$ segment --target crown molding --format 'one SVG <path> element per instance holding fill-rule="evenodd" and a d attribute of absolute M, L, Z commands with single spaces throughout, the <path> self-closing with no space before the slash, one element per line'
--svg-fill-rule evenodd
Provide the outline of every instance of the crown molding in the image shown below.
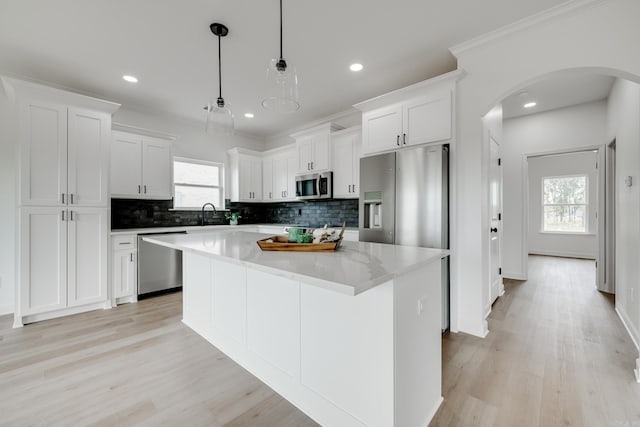
<path fill-rule="evenodd" d="M 359 114 L 360 112 L 354 108 L 350 108 L 341 112 L 335 113 L 313 121 L 304 124 L 291 129 L 267 136 L 265 139 L 266 142 L 285 137 L 290 137 L 290 135 L 300 133 L 312 128 L 345 118 L 355 114 Z"/>
<path fill-rule="evenodd" d="M 115 113 L 121 106 L 121 104 L 101 99 L 91 96 L 43 84 L 39 82 L 37 83 L 32 81 L 15 78 L 4 75 L 0 76 L 6 95 L 11 99 L 24 97 L 35 98 L 43 98 L 77 106 L 85 108 L 98 110 L 111 114 Z"/>
<path fill-rule="evenodd" d="M 606 2 L 610 0 L 571 0 L 533 15 L 524 18 L 507 25 L 451 47 L 448 50 L 457 58 L 468 51 L 523 30 L 547 21 L 576 14 L 588 8 L 597 6 L 598 4 Z"/>
<path fill-rule="evenodd" d="M 354 104 L 354 108 L 364 112 L 400 102 L 412 98 L 419 96 L 432 90 L 439 87 L 449 87 L 445 85 L 453 85 L 465 76 L 466 72 L 462 69 L 457 69 L 446 73 L 396 90 L 395 90 L 358 103 Z"/>
<path fill-rule="evenodd" d="M 159 131 L 139 127 L 117 122 L 112 122 L 112 130 L 134 133 L 136 134 L 174 141 L 179 138 L 177 137 L 179 136 Z"/>

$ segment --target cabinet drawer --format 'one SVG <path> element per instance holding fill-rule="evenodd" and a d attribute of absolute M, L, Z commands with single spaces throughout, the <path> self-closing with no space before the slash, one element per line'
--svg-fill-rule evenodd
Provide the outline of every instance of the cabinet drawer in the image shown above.
<path fill-rule="evenodd" d="M 136 245 L 137 235 L 127 235 L 125 236 L 114 236 L 112 239 L 112 246 L 113 250 L 130 249 L 135 249 Z"/>

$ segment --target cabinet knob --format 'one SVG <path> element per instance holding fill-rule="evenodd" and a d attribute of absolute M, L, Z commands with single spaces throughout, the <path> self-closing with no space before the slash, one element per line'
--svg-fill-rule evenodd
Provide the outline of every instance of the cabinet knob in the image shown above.
<path fill-rule="evenodd" d="M 65 220 L 66 222 L 65 215 L 65 210 L 62 210 L 61 220 L 64 222 Z"/>
<path fill-rule="evenodd" d="M 400 135 L 397 135 L 397 139 L 396 143 L 397 141 L 397 146 L 400 146 Z"/>
<path fill-rule="evenodd" d="M 144 185 L 144 194 L 147 194 L 147 187 L 148 186 Z"/>
<path fill-rule="evenodd" d="M 62 204 L 65 204 L 65 195 L 63 192 L 61 195 L 61 200 Z"/>
<path fill-rule="evenodd" d="M 406 145 L 406 133 L 403 133 L 403 144 Z"/>
<path fill-rule="evenodd" d="M 138 194 L 142 193 L 141 192 L 141 185 L 138 185 Z"/>

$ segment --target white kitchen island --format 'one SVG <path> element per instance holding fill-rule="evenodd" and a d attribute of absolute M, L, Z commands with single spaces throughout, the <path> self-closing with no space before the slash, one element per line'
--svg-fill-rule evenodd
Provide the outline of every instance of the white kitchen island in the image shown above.
<path fill-rule="evenodd" d="M 150 237 L 144 240 L 183 251 L 183 322 L 322 425 L 331 426 L 426 426 L 441 403 L 441 259 L 449 253 L 442 250 L 359 242 L 345 242 L 335 253 L 262 252 L 256 243 L 264 234 L 239 231 L 218 232 Z"/>

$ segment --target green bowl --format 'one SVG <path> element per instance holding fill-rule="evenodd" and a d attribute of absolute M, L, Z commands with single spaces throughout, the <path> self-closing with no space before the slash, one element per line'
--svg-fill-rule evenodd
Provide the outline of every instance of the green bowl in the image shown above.
<path fill-rule="evenodd" d="M 313 234 L 299 234 L 296 239 L 297 243 L 312 243 L 313 241 Z"/>

